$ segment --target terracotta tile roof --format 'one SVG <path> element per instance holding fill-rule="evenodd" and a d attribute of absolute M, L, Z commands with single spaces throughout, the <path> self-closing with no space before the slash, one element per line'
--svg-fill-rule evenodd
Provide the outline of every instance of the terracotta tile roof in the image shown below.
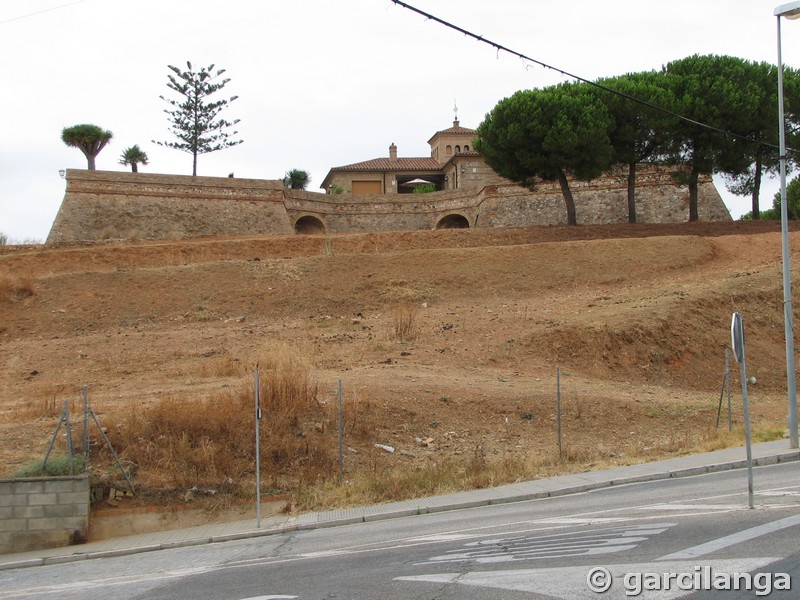
<path fill-rule="evenodd" d="M 459 126 L 460 127 L 453 127 L 437 132 L 439 134 L 468 135 L 474 135 L 477 133 L 476 130 Z"/>
<path fill-rule="evenodd" d="M 429 145 L 433 140 L 439 136 L 444 135 L 468 135 L 474 138 L 477 134 L 477 131 L 473 129 L 462 127 L 460 125 L 456 126 L 454 123 L 454 126 L 444 130 L 438 131 L 428 140 Z"/>
<path fill-rule="evenodd" d="M 351 171 L 407 171 L 430 170 L 441 170 L 442 165 L 435 159 L 428 157 L 409 157 L 396 159 L 384 158 L 378 158 L 343 166 L 333 167 L 330 172 Z"/>

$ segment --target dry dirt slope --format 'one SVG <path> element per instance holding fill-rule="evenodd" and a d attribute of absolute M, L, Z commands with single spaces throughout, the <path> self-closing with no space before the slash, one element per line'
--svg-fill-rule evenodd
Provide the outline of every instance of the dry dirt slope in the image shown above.
<path fill-rule="evenodd" d="M 696 223 L 666 226 L 629 225 L 488 230 L 461 230 L 310 237 L 289 236 L 152 243 L 116 243 L 60 248 L 2 248 L 0 256 L 0 473 L 7 475 L 44 452 L 64 399 L 77 399 L 81 386 L 89 385 L 94 409 L 106 420 L 168 396 L 198 399 L 248 382 L 253 365 L 268 350 L 284 346 L 307 357 L 325 400 L 341 377 L 345 390 L 373 409 L 372 437 L 347 460 L 348 470 L 383 460 L 410 466 L 449 457 L 469 456 L 478 447 L 492 456 L 552 452 L 554 447 L 555 371 L 560 367 L 566 444 L 612 460 L 628 454 L 674 450 L 693 434 L 704 435 L 715 419 L 732 311 L 745 315 L 749 372 L 758 382 L 750 389 L 756 427 L 785 420 L 785 384 L 779 229 L 776 223 Z M 406 341 L 394 339 L 395 321 L 401 304 L 409 308 L 417 335 Z M 388 457 L 371 443 L 390 445 L 404 451 Z M 792 233 L 793 252 L 800 248 L 800 234 Z"/>

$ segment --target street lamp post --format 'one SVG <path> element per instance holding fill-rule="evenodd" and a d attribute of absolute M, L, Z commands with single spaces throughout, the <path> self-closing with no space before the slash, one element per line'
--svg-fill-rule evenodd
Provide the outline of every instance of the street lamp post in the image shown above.
<path fill-rule="evenodd" d="M 791 295 L 790 260 L 788 237 L 788 212 L 786 186 L 786 154 L 783 85 L 783 69 L 781 51 L 781 18 L 795 19 L 800 18 L 800 0 L 778 6 L 774 11 L 777 22 L 778 62 L 778 101 L 780 180 L 782 257 L 785 337 L 787 380 L 787 388 L 789 408 L 788 422 L 789 426 L 790 448 L 798 448 L 798 421 L 793 330 L 793 316 Z"/>

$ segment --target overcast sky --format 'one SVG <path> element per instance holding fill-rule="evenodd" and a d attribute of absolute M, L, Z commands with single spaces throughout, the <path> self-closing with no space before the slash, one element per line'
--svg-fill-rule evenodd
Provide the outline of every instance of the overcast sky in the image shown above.
<path fill-rule="evenodd" d="M 243 145 L 199 157 L 198 175 L 277 179 L 294 167 L 311 174 L 310 190 L 317 191 L 330 167 L 386 156 L 393 141 L 400 156 L 429 156 L 428 138 L 452 124 L 455 101 L 462 126 L 476 128 L 498 101 L 521 89 L 541 87 L 569 80 L 557 72 L 525 63 L 385 0 L 139 0 L 1 0 L 0 5 L 0 49 L 4 81 L 0 101 L 0 231 L 16 241 L 45 240 L 65 193 L 58 169 L 87 167 L 82 153 L 60 142 L 62 127 L 89 122 L 113 131 L 113 139 L 97 158 L 98 170 L 128 170 L 117 162 L 124 149 L 137 143 L 151 158 L 143 172 L 191 175 L 191 155 L 154 145 L 151 140 L 171 141 L 161 95 L 170 96 L 167 65 L 218 66 L 231 79 L 223 95 L 239 95 L 222 116 L 242 119 L 238 126 Z M 776 7 L 781 0 L 455 0 L 411 0 L 407 3 L 550 65 L 588 79 L 660 68 L 666 62 L 693 54 L 728 54 L 751 60 L 777 62 Z M 800 22 L 783 21 L 783 62 L 800 67 Z M 749 210 L 749 199 L 732 197 L 717 183 L 734 219 Z M 770 207 L 778 183 L 769 181 L 762 190 L 762 207 Z"/>

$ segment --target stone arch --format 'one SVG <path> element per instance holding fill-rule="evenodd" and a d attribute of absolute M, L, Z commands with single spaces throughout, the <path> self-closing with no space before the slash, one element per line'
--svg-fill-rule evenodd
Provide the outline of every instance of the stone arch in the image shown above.
<path fill-rule="evenodd" d="M 462 215 L 458 214 L 450 214 L 441 218 L 436 225 L 436 229 L 468 229 L 470 226 L 468 219 Z"/>
<path fill-rule="evenodd" d="M 317 217 L 306 215 L 296 221 L 294 227 L 295 233 L 311 235 L 316 234 L 325 234 L 326 230 L 324 223 Z"/>

